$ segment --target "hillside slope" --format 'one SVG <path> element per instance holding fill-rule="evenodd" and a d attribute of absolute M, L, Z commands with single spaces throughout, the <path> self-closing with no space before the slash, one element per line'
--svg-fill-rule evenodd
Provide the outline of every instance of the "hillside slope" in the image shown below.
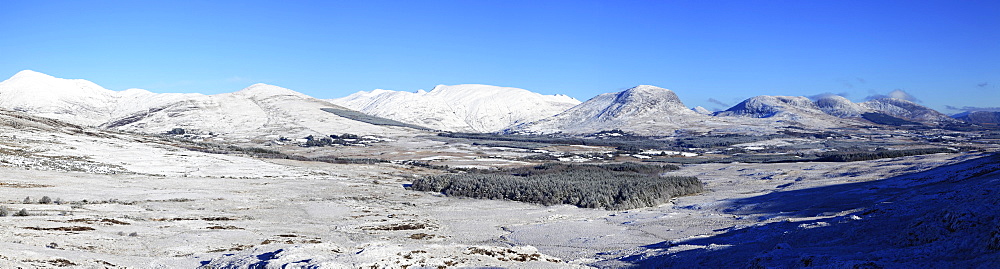
<path fill-rule="evenodd" d="M 532 121 L 555 115 L 581 102 L 565 95 L 544 95 L 516 88 L 469 84 L 451 86 L 441 85 L 437 86 L 431 91 L 406 92 L 382 90 L 367 92 L 362 91 L 343 98 L 327 100 L 333 103 L 372 115 L 446 131 L 475 132 L 496 132 L 513 125 Z"/>
<path fill-rule="evenodd" d="M 686 107 L 673 91 L 651 85 L 641 85 L 620 92 L 601 94 L 560 114 L 534 122 L 517 125 L 504 131 L 510 133 L 555 133 L 584 134 L 617 129 L 642 135 L 672 135 L 679 131 L 705 132 L 710 131 L 737 132 L 746 133 L 767 132 L 774 129 L 769 125 L 774 121 L 754 119 L 730 119 L 700 114 Z"/>
<path fill-rule="evenodd" d="M 0 107 L 43 117 L 56 119 L 79 125 L 148 133 L 163 133 L 178 127 L 197 134 L 211 134 L 227 138 L 253 139 L 272 139 L 281 136 L 295 137 L 316 134 L 338 134 L 345 133 L 383 135 L 397 135 L 411 133 L 416 129 L 373 124 L 350 119 L 321 109 L 328 108 L 343 110 L 348 109 L 287 89 L 267 84 L 256 84 L 237 92 L 213 95 L 168 93 L 160 94 L 138 89 L 119 91 L 108 90 L 86 80 L 57 78 L 37 72 L 26 70 L 0 83 Z"/>

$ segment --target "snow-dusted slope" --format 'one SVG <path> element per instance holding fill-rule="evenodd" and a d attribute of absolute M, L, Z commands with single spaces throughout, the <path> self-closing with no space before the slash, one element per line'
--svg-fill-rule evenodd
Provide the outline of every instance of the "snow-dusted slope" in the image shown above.
<path fill-rule="evenodd" d="M 995 126 L 1000 124 L 1000 111 L 971 111 L 967 112 L 964 112 L 953 116 L 954 118 L 970 123 L 982 125 L 991 125 Z"/>
<path fill-rule="evenodd" d="M 318 134 L 334 134 L 347 133 L 385 135 L 407 133 L 408 129 L 375 125 L 346 118 L 321 110 L 325 108 L 346 109 L 291 90 L 266 84 L 256 84 L 238 92 L 213 95 L 168 93 L 159 94 L 139 89 L 131 89 L 123 91 L 110 91 L 89 81 L 78 79 L 63 79 L 32 71 L 26 70 L 0 83 L 0 107 L 81 125 L 150 133 L 161 133 L 176 128 L 182 128 L 199 133 L 212 133 L 231 138 L 253 138 Z"/>
<path fill-rule="evenodd" d="M 495 132 L 516 124 L 528 122 L 554 115 L 580 103 L 580 101 L 564 95 L 544 95 L 516 88 L 469 84 L 451 86 L 441 85 L 437 86 L 431 91 L 406 92 L 382 90 L 376 90 L 369 92 L 362 91 L 343 98 L 328 100 L 333 103 L 372 115 L 447 131 L 478 132 Z"/>
<path fill-rule="evenodd" d="M 718 130 L 744 132 L 758 132 L 770 129 L 765 121 L 754 119 L 727 119 L 700 114 L 686 107 L 673 91 L 649 85 L 640 85 L 621 92 L 601 94 L 558 115 L 534 122 L 515 126 L 505 131 L 512 133 L 558 133 L 581 134 L 591 133 L 607 130 L 618 129 L 642 135 L 672 135 L 678 130 L 701 131 Z"/>
<path fill-rule="evenodd" d="M 743 116 L 761 118 L 776 117 L 799 113 L 824 114 L 812 101 L 805 97 L 781 96 L 757 96 L 748 99 L 740 103 L 725 111 L 720 112 L 715 114 L 721 116 Z"/>
<path fill-rule="evenodd" d="M 835 116 L 844 118 L 853 117 L 859 117 L 865 113 L 875 112 L 872 109 L 853 102 L 844 97 L 836 95 L 827 95 L 817 99 L 816 104 L 819 108 L 828 114 Z"/>
<path fill-rule="evenodd" d="M 847 126 L 853 123 L 830 115 L 806 97 L 780 96 L 757 96 L 748 99 L 725 111 L 715 113 L 716 116 L 730 117 L 735 116 L 757 118 L 767 118 L 799 125 L 800 127 L 811 128 L 819 127 L 822 128 L 830 128 Z"/>
<path fill-rule="evenodd" d="M 894 98 L 882 98 L 864 102 L 859 105 L 896 117 L 908 120 L 915 121 L 931 125 L 943 125 L 960 123 L 962 122 L 937 111 L 915 103 L 910 101 Z"/>
<path fill-rule="evenodd" d="M 250 138 L 287 136 L 292 137 L 314 134 L 339 134 L 343 133 L 388 135 L 405 133 L 404 129 L 374 125 L 341 117 L 321 110 L 323 108 L 343 108 L 288 89 L 266 84 L 256 84 L 237 92 L 214 95 L 200 95 L 146 111 L 140 111 L 128 116 L 109 121 L 104 127 L 126 130 L 157 133 L 179 128 L 202 133 L 212 133 L 227 137 Z"/>
<path fill-rule="evenodd" d="M 872 100 L 860 103 L 855 103 L 843 97 L 834 95 L 820 97 L 816 101 L 816 105 L 825 112 L 831 115 L 843 118 L 853 118 L 860 117 L 866 113 L 881 113 L 906 120 L 918 122 L 930 125 L 943 125 L 960 123 L 960 121 L 934 110 L 907 100 L 892 98 L 884 98 Z"/>
<path fill-rule="evenodd" d="M 701 106 L 697 106 L 697 107 L 692 108 L 692 110 L 700 114 L 707 115 L 711 115 L 713 112 Z"/>
<path fill-rule="evenodd" d="M 161 105 L 190 97 L 192 94 L 155 94 L 144 90 L 134 89 L 119 92 L 108 90 L 87 80 L 77 79 L 65 79 L 57 78 L 41 73 L 29 70 L 25 70 L 0 83 L 0 107 L 29 113 L 33 115 L 58 119 L 78 124 L 96 126 L 110 119 L 133 113 L 149 106 Z"/>

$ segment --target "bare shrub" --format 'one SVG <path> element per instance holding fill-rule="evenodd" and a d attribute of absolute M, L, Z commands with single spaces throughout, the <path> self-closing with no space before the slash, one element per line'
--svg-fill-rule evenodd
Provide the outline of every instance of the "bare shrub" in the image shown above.
<path fill-rule="evenodd" d="M 26 209 L 22 208 L 21 210 L 13 214 L 13 216 L 30 216 L 29 212 Z"/>

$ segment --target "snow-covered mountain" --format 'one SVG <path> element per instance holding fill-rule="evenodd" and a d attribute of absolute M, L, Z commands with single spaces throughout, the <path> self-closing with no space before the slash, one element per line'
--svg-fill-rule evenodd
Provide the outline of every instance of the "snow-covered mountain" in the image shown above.
<path fill-rule="evenodd" d="M 961 113 L 951 116 L 957 119 L 970 123 L 982 125 L 988 125 L 995 126 L 1000 124 L 1000 111 L 969 111 Z"/>
<path fill-rule="evenodd" d="M 751 98 L 725 111 L 715 113 L 716 116 L 739 116 L 780 119 L 798 122 L 808 126 L 819 127 L 836 127 L 857 124 L 866 113 L 874 113 L 883 114 L 905 120 L 936 126 L 961 123 L 960 121 L 936 111 L 910 101 L 894 98 L 883 98 L 860 103 L 855 103 L 841 96 L 827 95 L 819 98 L 814 102 L 806 97 L 772 96 L 759 96 Z"/>
<path fill-rule="evenodd" d="M 915 103 L 910 101 L 896 98 L 880 98 L 861 103 L 861 105 L 868 108 L 894 117 L 936 126 L 961 123 L 962 122 L 937 111 Z"/>
<path fill-rule="evenodd" d="M 138 89 L 131 89 L 123 91 L 114 91 L 108 90 L 90 81 L 79 79 L 65 79 L 57 78 L 41 73 L 29 70 L 25 70 L 0 83 L 0 107 L 28 113 L 34 115 L 62 120 L 73 123 L 94 126 L 101 124 L 111 119 L 129 114 L 149 106 L 157 106 L 189 98 L 198 94 L 157 94 Z"/>
<path fill-rule="evenodd" d="M 706 115 L 710 115 L 714 113 L 713 112 L 701 106 L 697 106 L 697 107 L 692 108 L 692 110 L 700 114 Z"/>
<path fill-rule="evenodd" d="M 834 95 L 827 95 L 819 98 L 815 101 L 816 105 L 822 110 L 828 114 L 843 118 L 860 117 L 862 114 L 874 112 L 876 111 L 861 104 L 855 103 L 842 96 Z"/>
<path fill-rule="evenodd" d="M 513 125 L 534 121 L 557 114 L 581 102 L 565 95 L 544 95 L 528 91 L 523 89 L 472 84 L 450 86 L 440 85 L 429 91 L 408 92 L 384 90 L 362 91 L 343 98 L 328 100 L 332 103 L 363 112 L 367 114 L 446 131 L 477 132 L 496 132 Z"/>
<path fill-rule="evenodd" d="M 714 130 L 748 132 L 759 132 L 769 129 L 765 121 L 755 119 L 741 120 L 727 119 L 700 114 L 686 107 L 673 91 L 651 85 L 641 85 L 620 92 L 601 94 L 560 114 L 537 121 L 514 126 L 504 131 L 510 133 L 555 133 L 584 134 L 617 129 L 642 135 L 671 135 L 680 130 L 702 132 Z"/>
<path fill-rule="evenodd" d="M 724 111 L 714 113 L 718 116 L 742 116 L 758 118 L 763 118 L 787 116 L 793 116 L 799 113 L 820 114 L 825 114 L 812 101 L 805 97 L 781 96 L 757 96 L 748 99 Z"/>
<path fill-rule="evenodd" d="M 102 127 L 143 132 L 163 132 L 176 128 L 195 130 L 201 133 L 212 133 L 224 136 L 250 138 L 262 136 L 276 138 L 280 135 L 293 137 L 314 134 L 338 134 L 345 133 L 385 135 L 403 133 L 400 129 L 361 122 L 339 116 L 322 110 L 323 108 L 346 109 L 294 91 L 276 86 L 264 84 L 256 84 L 240 91 L 214 95 L 201 95 L 144 111 L 139 111 L 128 116 L 109 121 Z"/>
<path fill-rule="evenodd" d="M 86 80 L 57 78 L 33 71 L 21 71 L 11 78 L 0 83 L 0 107 L 20 111 L 39 116 L 57 119 L 76 124 L 137 132 L 160 133 L 176 128 L 181 128 L 198 133 L 211 133 L 231 138 L 253 138 L 346 133 L 383 135 L 400 134 L 413 131 L 407 128 L 376 125 L 346 118 L 321 110 L 325 108 L 348 109 L 284 88 L 263 84 L 256 84 L 238 92 L 213 95 L 168 93 L 160 94 L 138 89 L 111 91 Z"/>
<path fill-rule="evenodd" d="M 830 115 L 815 103 L 806 97 L 796 96 L 757 96 L 748 99 L 736 105 L 725 111 L 718 112 L 714 114 L 715 116 L 726 117 L 737 117 L 766 118 L 796 125 L 806 128 L 827 128 L 842 127 L 851 125 L 855 122 L 842 119 Z"/>

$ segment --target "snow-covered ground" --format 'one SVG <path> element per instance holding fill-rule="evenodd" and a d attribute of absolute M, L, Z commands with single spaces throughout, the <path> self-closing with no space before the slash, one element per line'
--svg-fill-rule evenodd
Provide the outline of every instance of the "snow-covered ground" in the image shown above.
<path fill-rule="evenodd" d="M 173 268 L 279 267 L 284 266 L 337 268 L 468 267 L 563 268 L 582 267 L 737 267 L 872 266 L 891 267 L 930 266 L 990 267 L 998 265 L 997 184 L 1000 160 L 975 153 L 939 154 L 845 163 L 713 164 L 687 165 L 669 174 L 698 176 L 706 185 L 706 193 L 678 198 L 656 207 L 619 211 L 447 197 L 434 193 L 409 191 L 404 188 L 414 177 L 441 172 L 398 164 L 337 164 L 202 153 L 180 149 L 164 139 L 83 128 L 11 112 L 0 113 L 0 204 L 14 211 L 25 209 L 31 216 L 0 217 L 0 267 Z M 527 152 L 467 145 L 454 145 L 413 136 L 368 147 L 338 147 L 338 154 L 451 158 L 501 165 Z M 320 156 L 332 148 L 309 149 L 300 153 Z M 44 195 L 61 203 L 37 204 Z"/>

